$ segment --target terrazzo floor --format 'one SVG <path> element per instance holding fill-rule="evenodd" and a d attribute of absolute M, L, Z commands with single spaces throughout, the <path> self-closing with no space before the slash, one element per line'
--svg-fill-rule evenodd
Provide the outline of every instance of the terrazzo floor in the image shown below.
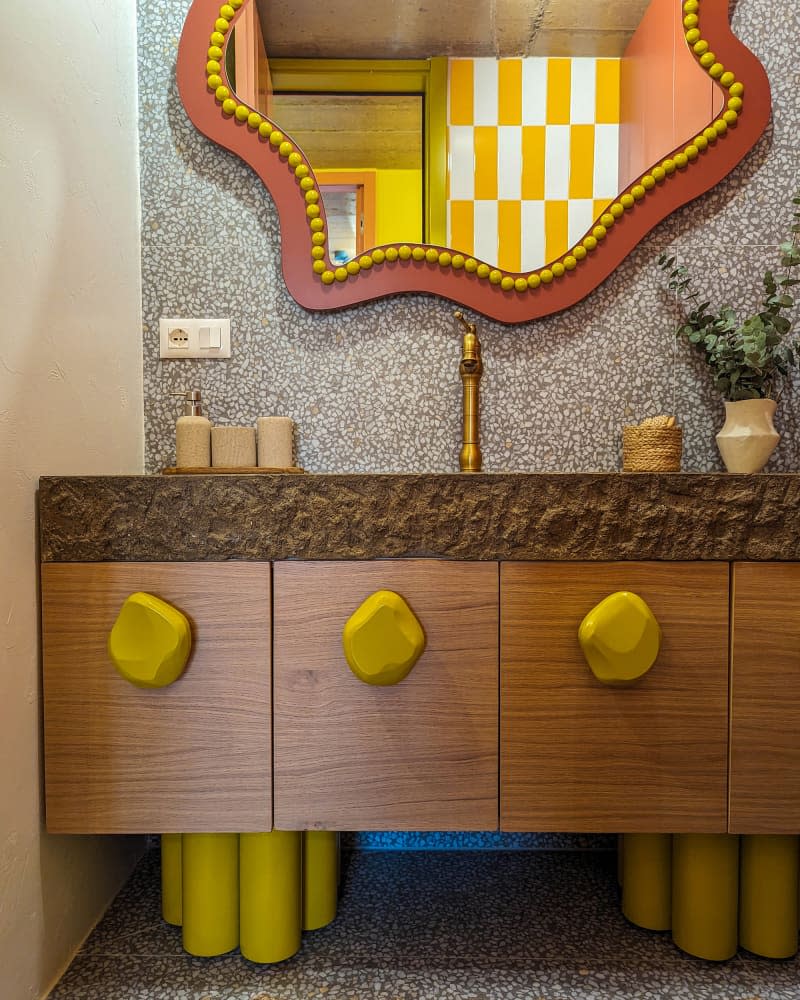
<path fill-rule="evenodd" d="M 606 852 L 358 852 L 344 856 L 339 916 L 331 926 L 305 935 L 301 953 L 279 966 L 256 966 L 235 952 L 217 959 L 194 959 L 182 953 L 180 930 L 164 924 L 160 919 L 158 854 L 153 850 L 141 863 L 51 995 L 51 1000 L 596 1000 L 600 998 L 655 1000 L 800 1000 L 800 959 L 774 963 L 742 953 L 728 963 L 709 963 L 687 957 L 672 946 L 669 935 L 643 931 L 628 924 L 619 912 L 614 855 Z"/>

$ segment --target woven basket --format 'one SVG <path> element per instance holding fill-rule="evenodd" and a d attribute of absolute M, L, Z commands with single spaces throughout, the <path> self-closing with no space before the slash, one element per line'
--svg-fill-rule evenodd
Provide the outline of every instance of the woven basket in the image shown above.
<path fill-rule="evenodd" d="M 625 426 L 623 430 L 623 472 L 680 472 L 682 447 L 682 430 L 678 427 L 659 427 Z"/>

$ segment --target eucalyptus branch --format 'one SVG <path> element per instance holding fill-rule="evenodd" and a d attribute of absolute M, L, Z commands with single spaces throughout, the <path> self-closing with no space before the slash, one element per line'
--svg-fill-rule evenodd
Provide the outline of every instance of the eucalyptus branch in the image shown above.
<path fill-rule="evenodd" d="M 667 275 L 668 287 L 682 304 L 684 316 L 676 331 L 676 336 L 685 339 L 703 358 L 710 370 L 715 388 L 729 401 L 772 396 L 780 393 L 783 382 L 800 362 L 800 340 L 787 337 L 793 324 L 786 312 L 794 309 L 795 297 L 790 290 L 800 281 L 791 274 L 793 268 L 800 266 L 800 192 L 791 199 L 794 207 L 790 239 L 780 244 L 781 265 L 785 270 L 784 277 L 778 278 L 768 269 L 763 276 L 764 295 L 760 311 L 740 321 L 732 307 L 726 304 L 712 312 L 710 301 L 702 301 L 687 267 L 674 257 L 662 252 L 657 263 Z"/>

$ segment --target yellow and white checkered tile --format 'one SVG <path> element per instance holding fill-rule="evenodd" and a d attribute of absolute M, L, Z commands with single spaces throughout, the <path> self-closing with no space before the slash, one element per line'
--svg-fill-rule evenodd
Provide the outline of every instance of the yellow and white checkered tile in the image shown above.
<path fill-rule="evenodd" d="M 511 271 L 530 271 L 563 254 L 588 230 L 603 208 L 618 194 L 620 60 L 613 59 L 536 57 L 515 59 L 453 59 L 449 61 L 448 106 L 448 244 L 454 248 Z"/>

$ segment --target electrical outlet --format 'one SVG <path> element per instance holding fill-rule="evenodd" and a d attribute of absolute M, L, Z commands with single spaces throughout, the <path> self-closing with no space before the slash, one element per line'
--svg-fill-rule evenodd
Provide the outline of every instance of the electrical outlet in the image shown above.
<path fill-rule="evenodd" d="M 161 318 L 159 322 L 161 359 L 224 359 L 231 357 L 230 332 L 230 319 L 209 319 Z"/>

